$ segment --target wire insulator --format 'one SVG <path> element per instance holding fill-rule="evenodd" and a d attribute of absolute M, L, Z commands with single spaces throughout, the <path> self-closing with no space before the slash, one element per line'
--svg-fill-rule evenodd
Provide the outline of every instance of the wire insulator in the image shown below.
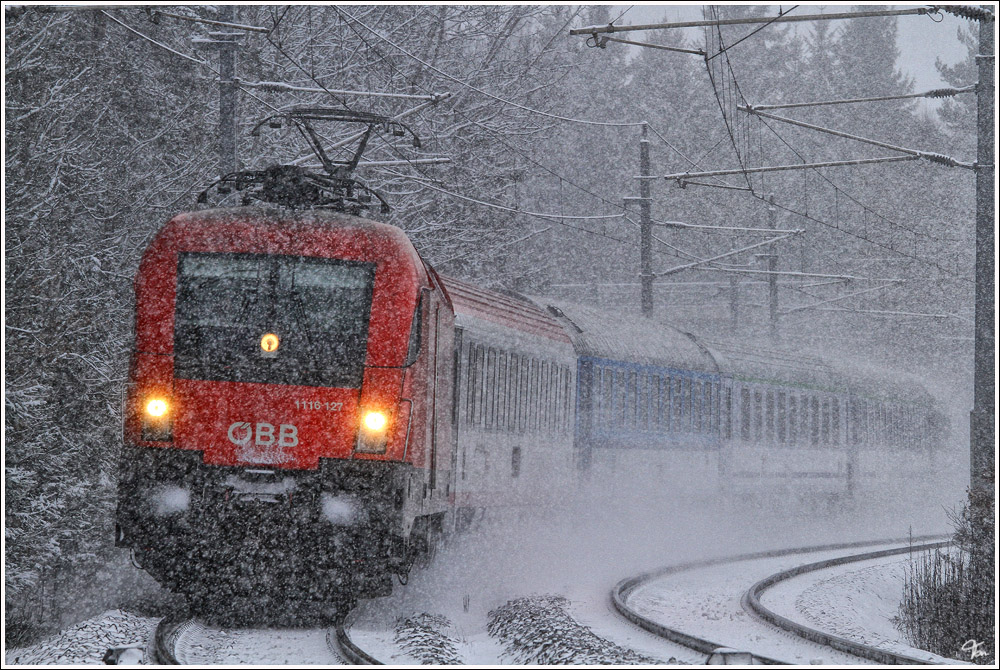
<path fill-rule="evenodd" d="M 924 93 L 924 97 L 935 98 L 951 97 L 967 91 L 966 89 L 944 88 L 936 89 L 930 90 Z"/>
<path fill-rule="evenodd" d="M 956 167 L 960 164 L 955 159 L 942 154 L 931 152 L 921 152 L 920 155 L 923 158 L 932 162 L 941 164 L 952 167 Z"/>
<path fill-rule="evenodd" d="M 991 12 L 980 7 L 972 6 L 956 6 L 948 5 L 937 7 L 939 9 L 963 18 L 980 21 L 990 21 L 994 20 L 994 14 Z"/>

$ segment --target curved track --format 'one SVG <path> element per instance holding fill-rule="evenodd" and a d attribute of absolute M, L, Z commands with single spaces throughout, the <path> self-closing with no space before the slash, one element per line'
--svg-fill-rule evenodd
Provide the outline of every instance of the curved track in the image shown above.
<path fill-rule="evenodd" d="M 641 614 L 628 605 L 628 598 L 636 589 L 662 577 L 681 572 L 718 565 L 822 551 L 847 549 L 912 541 L 941 540 L 942 536 L 920 536 L 911 538 L 824 545 L 800 548 L 759 552 L 705 561 L 696 561 L 668 567 L 622 580 L 612 589 L 611 600 L 616 610 L 629 621 L 652 633 L 701 653 L 709 655 L 728 646 L 661 624 Z M 834 638 L 820 631 L 815 631 L 813 636 L 802 634 L 800 630 L 813 630 L 771 612 L 759 604 L 759 594 L 768 587 L 796 574 L 850 562 L 864 560 L 890 554 L 883 552 L 868 552 L 863 554 L 850 556 L 809 564 L 778 573 L 756 583 L 744 597 L 744 603 L 748 603 L 752 593 L 757 606 L 769 615 L 762 615 L 750 605 L 747 609 L 771 624 L 816 643 L 871 660 L 872 656 L 850 650 L 820 640 L 824 637 Z M 903 656 L 879 651 L 885 659 L 897 655 L 899 660 L 879 660 L 880 663 L 905 664 L 927 664 L 926 660 L 916 660 Z M 904 553 L 911 550 L 931 549 L 947 545 L 948 541 L 940 542 L 886 551 L 893 553 Z M 751 654 L 754 664 L 786 664 L 786 662 L 763 655 Z M 778 619 L 788 623 L 788 627 L 775 623 Z M 850 645 L 867 646 L 845 640 Z M 767 616 L 773 617 L 775 621 L 768 620 Z"/>
<path fill-rule="evenodd" d="M 196 619 L 183 612 L 179 612 L 166 617 L 159 622 L 154 633 L 152 643 L 147 649 L 146 660 L 147 664 L 168 665 L 204 664 L 213 660 L 205 658 L 189 660 L 186 651 L 210 630 Z M 352 641 L 343 625 L 339 624 L 326 629 L 325 636 L 327 651 L 335 658 L 347 665 L 382 665 L 383 663 L 361 649 Z M 194 641 L 187 639 L 192 636 L 196 637 Z M 215 659 L 216 664 L 224 661 Z"/>
<path fill-rule="evenodd" d="M 760 602 L 760 597 L 766 589 L 780 582 L 805 573 L 846 564 L 918 551 L 928 551 L 949 546 L 952 542 L 945 541 L 907 547 L 871 552 L 810 563 L 777 573 L 757 582 L 745 594 L 742 603 L 744 607 L 772 625 L 817 643 L 870 660 L 883 665 L 923 665 L 936 663 L 927 659 L 917 658 L 889 651 L 834 635 L 806 626 L 775 613 Z"/>
<path fill-rule="evenodd" d="M 176 656 L 176 643 L 182 631 L 193 624 L 193 619 L 181 613 L 174 613 L 160 620 L 155 629 L 151 646 L 147 648 L 147 663 L 154 665 L 182 665 L 181 661 Z"/>
<path fill-rule="evenodd" d="M 353 643 L 342 625 L 338 625 L 328 630 L 327 635 L 327 641 L 331 648 L 335 649 L 353 665 L 380 665 L 384 664 L 362 650 Z"/>

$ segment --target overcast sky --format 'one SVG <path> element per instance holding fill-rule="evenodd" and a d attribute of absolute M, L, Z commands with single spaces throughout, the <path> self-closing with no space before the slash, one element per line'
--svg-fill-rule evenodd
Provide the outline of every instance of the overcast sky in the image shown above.
<path fill-rule="evenodd" d="M 916 92 L 945 86 L 935 67 L 935 59 L 939 57 L 949 65 L 964 59 L 966 48 L 957 38 L 958 27 L 974 27 L 972 22 L 944 13 L 943 18 L 938 24 L 928 16 L 902 16 L 897 18 L 899 30 L 898 45 L 900 52 L 898 67 L 903 72 L 914 79 Z M 671 21 L 702 20 L 702 4 L 621 3 L 621 11 L 625 11 L 630 5 L 635 5 L 615 24 L 620 25 L 658 22 L 665 16 Z M 854 3 L 827 3 L 819 4 L 799 3 L 796 14 L 815 14 L 850 11 Z M 766 3 L 729 3 L 734 4 L 759 4 L 773 7 L 775 15 L 779 7 L 784 11 L 791 9 L 795 4 L 778 5 Z M 928 5 L 915 3 L 910 5 L 881 5 L 888 9 L 900 9 Z M 921 100 L 921 104 L 936 106 L 940 102 L 932 100 Z M 811 23 L 793 24 L 804 30 L 809 30 Z M 845 21 L 835 21 L 835 25 L 842 25 Z M 869 7 L 879 3 L 868 3 Z M 612 18 L 618 13 L 613 11 Z"/>

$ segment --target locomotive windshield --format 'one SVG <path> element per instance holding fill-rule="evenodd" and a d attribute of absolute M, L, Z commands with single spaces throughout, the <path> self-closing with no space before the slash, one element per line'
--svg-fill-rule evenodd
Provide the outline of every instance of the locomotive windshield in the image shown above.
<path fill-rule="evenodd" d="M 366 351 L 375 267 L 372 263 L 310 257 L 215 253 L 183 253 L 179 254 L 174 336 L 175 376 L 189 379 L 360 388 Z"/>

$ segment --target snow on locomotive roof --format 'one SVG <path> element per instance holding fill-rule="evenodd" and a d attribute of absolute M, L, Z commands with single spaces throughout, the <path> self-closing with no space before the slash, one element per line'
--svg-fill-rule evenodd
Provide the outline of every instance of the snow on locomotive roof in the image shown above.
<path fill-rule="evenodd" d="M 536 302 L 558 316 L 571 337 L 578 355 L 626 361 L 686 370 L 725 374 L 748 381 L 797 386 L 835 392 L 852 392 L 863 396 L 907 402 L 926 402 L 929 396 L 919 381 L 884 369 L 874 370 L 840 356 L 834 364 L 819 355 L 799 352 L 790 347 L 760 346 L 756 343 L 708 340 L 680 330 L 653 317 L 649 319 L 635 312 L 607 310 L 533 297 Z"/>
<path fill-rule="evenodd" d="M 556 301 L 546 298 L 532 298 L 561 318 L 571 336 L 577 355 L 625 361 L 670 368 L 715 373 L 720 371 L 714 355 L 693 336 L 669 325 L 633 313 L 615 312 Z"/>
<path fill-rule="evenodd" d="M 299 210 L 258 204 L 244 206 L 208 209 L 184 212 L 173 217 L 171 223 L 177 224 L 208 225 L 216 224 L 220 225 L 241 223 L 264 224 L 277 227 L 300 226 L 322 229 L 350 228 L 377 234 L 401 243 L 405 240 L 407 246 L 413 247 L 405 232 L 396 226 L 342 212 L 322 209 Z"/>
<path fill-rule="evenodd" d="M 460 324 L 464 318 L 476 318 L 569 344 L 571 340 L 559 323 L 550 315 L 531 302 L 520 297 L 495 292 L 452 277 L 442 276 L 441 280 L 452 301 L 456 316 Z"/>
<path fill-rule="evenodd" d="M 887 369 L 871 369 L 839 353 L 834 362 L 819 355 L 802 353 L 790 347 L 759 346 L 755 343 L 711 340 L 705 342 L 716 354 L 724 370 L 739 378 L 750 381 L 775 382 L 837 392 L 849 392 L 868 397 L 908 402 L 922 402 L 927 400 L 928 394 L 918 379 Z"/>

